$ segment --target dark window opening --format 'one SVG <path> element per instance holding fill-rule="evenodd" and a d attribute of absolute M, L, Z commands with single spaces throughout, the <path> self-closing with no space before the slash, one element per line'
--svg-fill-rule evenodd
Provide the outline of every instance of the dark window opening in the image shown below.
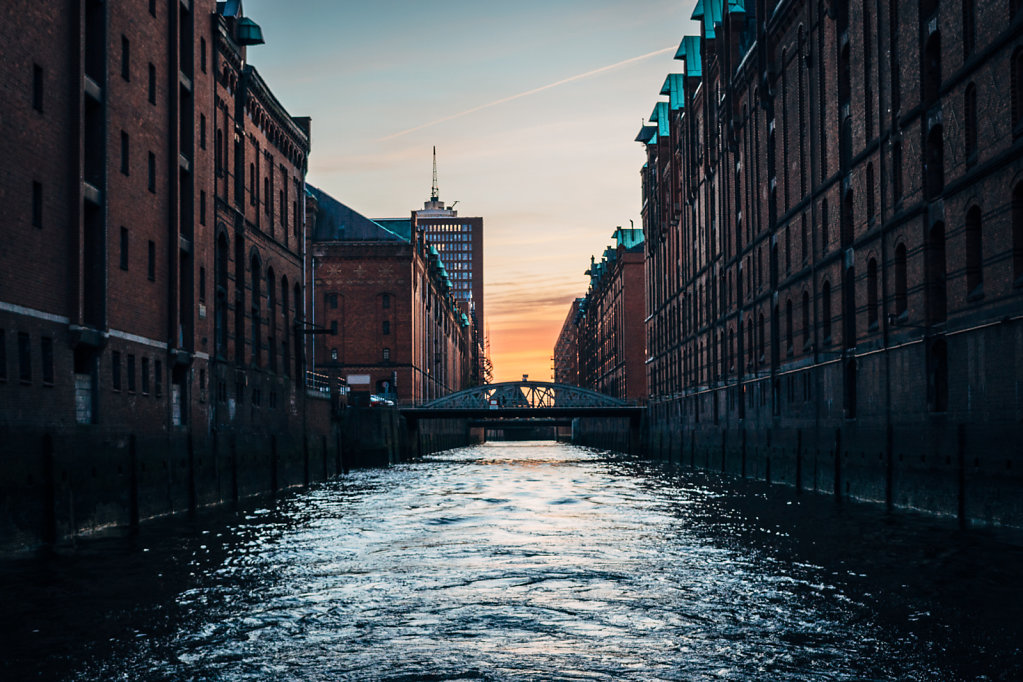
<path fill-rule="evenodd" d="M 18 339 L 19 371 L 19 378 L 22 383 L 30 383 L 32 378 L 31 363 L 31 347 L 29 334 L 25 332 L 18 332 Z"/>
<path fill-rule="evenodd" d="M 53 339 L 49 337 L 41 337 L 41 344 L 42 379 L 44 385 L 53 386 L 55 377 L 54 366 L 54 350 Z"/>
<path fill-rule="evenodd" d="M 37 64 L 33 64 L 33 79 L 32 98 L 33 108 L 39 112 L 43 112 L 44 78 L 43 68 Z"/>
<path fill-rule="evenodd" d="M 136 392 L 135 354 L 127 354 L 126 368 L 127 382 L 127 388 L 128 392 Z"/>
<path fill-rule="evenodd" d="M 974 205 L 967 212 L 965 225 L 966 247 L 966 272 L 968 296 L 972 298 L 982 294 L 983 280 L 982 226 L 982 218 L 979 206 Z"/>
<path fill-rule="evenodd" d="M 114 350 L 111 355 L 111 373 L 112 389 L 115 391 L 122 391 L 122 373 L 121 352 Z"/>
<path fill-rule="evenodd" d="M 121 36 L 121 76 L 126 81 L 130 81 L 130 43 L 126 36 Z"/>
<path fill-rule="evenodd" d="M 385 336 L 390 334 L 390 321 L 385 320 L 382 324 L 382 332 Z"/>

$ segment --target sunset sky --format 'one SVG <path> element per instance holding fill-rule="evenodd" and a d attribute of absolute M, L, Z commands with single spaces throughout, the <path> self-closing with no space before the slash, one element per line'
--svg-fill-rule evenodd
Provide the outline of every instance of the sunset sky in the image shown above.
<path fill-rule="evenodd" d="M 485 296 L 495 380 L 550 379 L 553 346 L 572 299 L 585 294 L 590 254 L 600 256 L 616 226 L 640 225 L 640 171 L 645 155 L 634 137 L 653 107 L 666 74 L 682 66 L 671 58 L 684 33 L 695 33 L 691 1 L 527 0 L 504 4 L 464 0 L 351 2 L 347 0 L 245 0 L 245 13 L 261 25 L 267 44 L 249 48 L 248 58 L 291 114 L 313 117 L 309 181 L 370 218 L 405 217 L 430 197 L 432 146 L 437 146 L 440 198 L 464 215 L 484 217 Z"/>

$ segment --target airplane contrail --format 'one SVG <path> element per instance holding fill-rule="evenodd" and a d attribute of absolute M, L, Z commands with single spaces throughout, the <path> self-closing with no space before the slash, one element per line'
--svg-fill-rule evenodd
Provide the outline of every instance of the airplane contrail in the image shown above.
<path fill-rule="evenodd" d="M 442 123 L 468 115 L 476 112 L 550 89 L 565 84 L 586 78 L 645 59 L 670 52 L 674 52 L 677 48 L 673 46 L 631 58 L 587 72 L 579 74 L 536 88 L 490 102 L 441 118 L 379 138 L 378 142 L 390 140 Z"/>

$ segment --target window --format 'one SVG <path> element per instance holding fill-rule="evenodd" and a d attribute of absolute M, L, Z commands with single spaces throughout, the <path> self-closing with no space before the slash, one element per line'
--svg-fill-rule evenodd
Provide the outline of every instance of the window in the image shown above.
<path fill-rule="evenodd" d="M 868 330 L 876 330 L 878 326 L 878 279 L 877 262 L 875 258 L 871 258 L 868 263 L 867 272 L 867 303 L 868 325 Z"/>
<path fill-rule="evenodd" d="M 153 63 L 148 63 L 148 101 L 152 104 L 156 105 L 156 68 Z"/>
<path fill-rule="evenodd" d="M 127 388 L 128 392 L 136 392 L 135 354 L 127 354 L 126 372 L 127 374 Z"/>
<path fill-rule="evenodd" d="M 156 15 L 156 0 L 149 0 L 149 12 L 154 18 Z"/>
<path fill-rule="evenodd" d="M 385 320 L 382 324 L 382 332 L 385 336 L 390 334 L 390 321 Z"/>
<path fill-rule="evenodd" d="M 962 5 L 962 33 L 964 60 L 972 54 L 975 44 L 975 4 L 974 0 L 963 0 Z"/>
<path fill-rule="evenodd" d="M 250 197 L 250 205 L 255 205 L 257 198 L 255 170 L 255 165 L 250 162 L 249 175 Z"/>
<path fill-rule="evenodd" d="M 126 36 L 121 36 L 121 76 L 126 81 L 130 81 L 130 43 Z"/>
<path fill-rule="evenodd" d="M 44 76 L 42 67 L 37 64 L 33 64 L 33 83 L 32 96 L 33 108 L 39 112 L 43 112 L 43 94 Z"/>
<path fill-rule="evenodd" d="M 937 101 L 940 91 L 942 76 L 941 49 L 941 38 L 939 32 L 935 32 L 928 39 L 924 49 L 924 58 L 922 78 L 922 92 L 924 108 L 928 108 Z"/>
<path fill-rule="evenodd" d="M 128 270 L 129 235 L 126 227 L 122 226 L 120 229 L 120 249 L 119 262 L 121 270 Z"/>
<path fill-rule="evenodd" d="M 1019 137 L 1023 130 L 1023 101 L 1020 100 L 1023 98 L 1023 48 L 1020 48 L 1013 54 L 1011 62 L 1011 81 L 1010 85 L 1011 95 L 1011 114 L 1013 130 L 1013 137 Z"/>
<path fill-rule="evenodd" d="M 122 391 L 121 364 L 121 352 L 114 350 L 116 351 L 112 351 L 111 368 L 112 389 L 115 391 Z"/>
<path fill-rule="evenodd" d="M 982 295 L 983 275 L 982 232 L 982 217 L 980 207 L 975 205 L 967 211 L 965 227 L 966 247 L 966 272 L 968 296 L 972 298 Z"/>
<path fill-rule="evenodd" d="M 330 309 L 338 309 L 338 293 L 327 293 L 327 304 Z"/>
<path fill-rule="evenodd" d="M 896 203 L 903 197 L 903 151 L 901 142 L 895 142 L 893 145 L 892 158 L 893 156 L 892 167 L 892 177 L 893 193 Z"/>
<path fill-rule="evenodd" d="M 156 160 L 154 152 L 148 152 L 148 177 L 147 182 L 148 190 L 152 193 L 156 193 Z"/>
<path fill-rule="evenodd" d="M 867 205 L 868 221 L 873 221 L 875 216 L 876 201 L 875 198 L 875 180 L 873 163 L 869 162 L 866 169 L 867 197 Z"/>
<path fill-rule="evenodd" d="M 156 397 L 162 397 L 162 360 L 156 360 L 154 364 L 155 369 L 154 374 L 154 392 Z"/>
<path fill-rule="evenodd" d="M 966 161 L 969 166 L 976 162 L 978 137 L 977 139 L 977 94 L 975 85 L 971 83 L 967 85 L 964 100 L 964 141 L 965 145 Z"/>
<path fill-rule="evenodd" d="M 31 369 L 31 350 L 29 333 L 24 332 L 18 332 L 19 379 L 23 383 L 30 383 L 32 374 Z"/>
<path fill-rule="evenodd" d="M 804 350 L 809 348 L 811 341 L 810 314 L 810 303 L 809 292 L 803 291 L 801 306 L 802 314 L 803 342 Z"/>
<path fill-rule="evenodd" d="M 1023 283 L 1023 182 L 1019 182 L 1014 188 L 1012 198 L 1012 246 L 1013 276 L 1016 283 Z"/>
<path fill-rule="evenodd" d="M 200 67 L 202 72 L 205 73 L 207 72 L 207 49 L 206 42 L 205 38 L 200 38 Z"/>
<path fill-rule="evenodd" d="M 336 336 L 338 331 L 338 324 L 337 320 L 333 320 L 330 324 L 330 333 L 332 336 Z"/>
<path fill-rule="evenodd" d="M 43 225 L 42 221 L 43 207 L 43 197 L 42 184 L 37 181 L 32 181 L 32 225 L 40 229 Z"/>
<path fill-rule="evenodd" d="M 122 174 L 129 175 L 130 169 L 129 165 L 130 157 L 130 142 L 128 134 L 122 130 L 120 134 L 121 144 L 121 149 L 120 170 Z"/>
<path fill-rule="evenodd" d="M 206 118 L 204 114 L 200 114 L 200 148 L 206 150 Z"/>
<path fill-rule="evenodd" d="M 143 357 L 141 360 L 141 391 L 143 395 L 149 395 L 149 363 L 150 361 L 148 357 Z"/>
<path fill-rule="evenodd" d="M 390 361 L 390 348 L 383 348 L 382 355 L 383 361 L 387 362 Z"/>
<path fill-rule="evenodd" d="M 206 295 L 206 272 L 204 266 L 200 266 L 199 271 L 199 298 L 200 302 L 205 301 Z"/>
<path fill-rule="evenodd" d="M 269 216 L 272 208 L 272 196 L 270 190 L 270 184 L 269 177 L 264 177 L 264 190 L 263 194 L 264 198 L 264 214 Z"/>
<path fill-rule="evenodd" d="M 155 244 L 156 243 L 149 239 L 147 246 L 147 254 L 148 258 L 147 269 L 147 276 L 150 281 L 155 281 L 155 269 L 156 263 Z"/>
<path fill-rule="evenodd" d="M 832 334 L 831 297 L 831 287 L 829 281 L 824 281 L 822 288 L 822 312 L 821 317 L 823 340 L 826 343 L 830 343 Z"/>
<path fill-rule="evenodd" d="M 49 337 L 42 337 L 41 342 L 41 356 L 43 380 L 43 384 L 51 386 L 54 384 L 54 379 L 55 375 L 54 368 L 54 352 L 53 339 Z"/>
<path fill-rule="evenodd" d="M 894 298 L 895 314 L 900 317 L 907 313 L 907 252 L 905 244 L 900 243 L 895 249 L 894 269 L 895 287 Z"/>
<path fill-rule="evenodd" d="M 332 348 L 330 352 L 330 357 L 332 361 L 337 361 L 338 357 L 338 349 L 336 348 Z"/>
<path fill-rule="evenodd" d="M 199 208 L 200 216 L 200 225 L 206 225 L 206 195 L 205 191 L 201 190 L 200 193 L 200 204 Z"/>

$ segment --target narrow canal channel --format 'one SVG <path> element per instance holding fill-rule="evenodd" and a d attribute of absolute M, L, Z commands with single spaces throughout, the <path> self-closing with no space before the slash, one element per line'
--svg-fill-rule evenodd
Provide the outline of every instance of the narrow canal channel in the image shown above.
<path fill-rule="evenodd" d="M 447 680 L 918 680 L 1023 678 L 1023 590 L 1020 586 L 1023 548 L 982 532 L 960 532 L 949 522 L 903 514 L 684 469 L 669 469 L 603 452 L 552 443 L 491 443 L 381 470 L 365 471 L 244 509 L 146 525 L 135 538 L 91 539 L 56 555 L 0 563 L 0 595 L 5 613 L 0 631 L 0 679 Z"/>

